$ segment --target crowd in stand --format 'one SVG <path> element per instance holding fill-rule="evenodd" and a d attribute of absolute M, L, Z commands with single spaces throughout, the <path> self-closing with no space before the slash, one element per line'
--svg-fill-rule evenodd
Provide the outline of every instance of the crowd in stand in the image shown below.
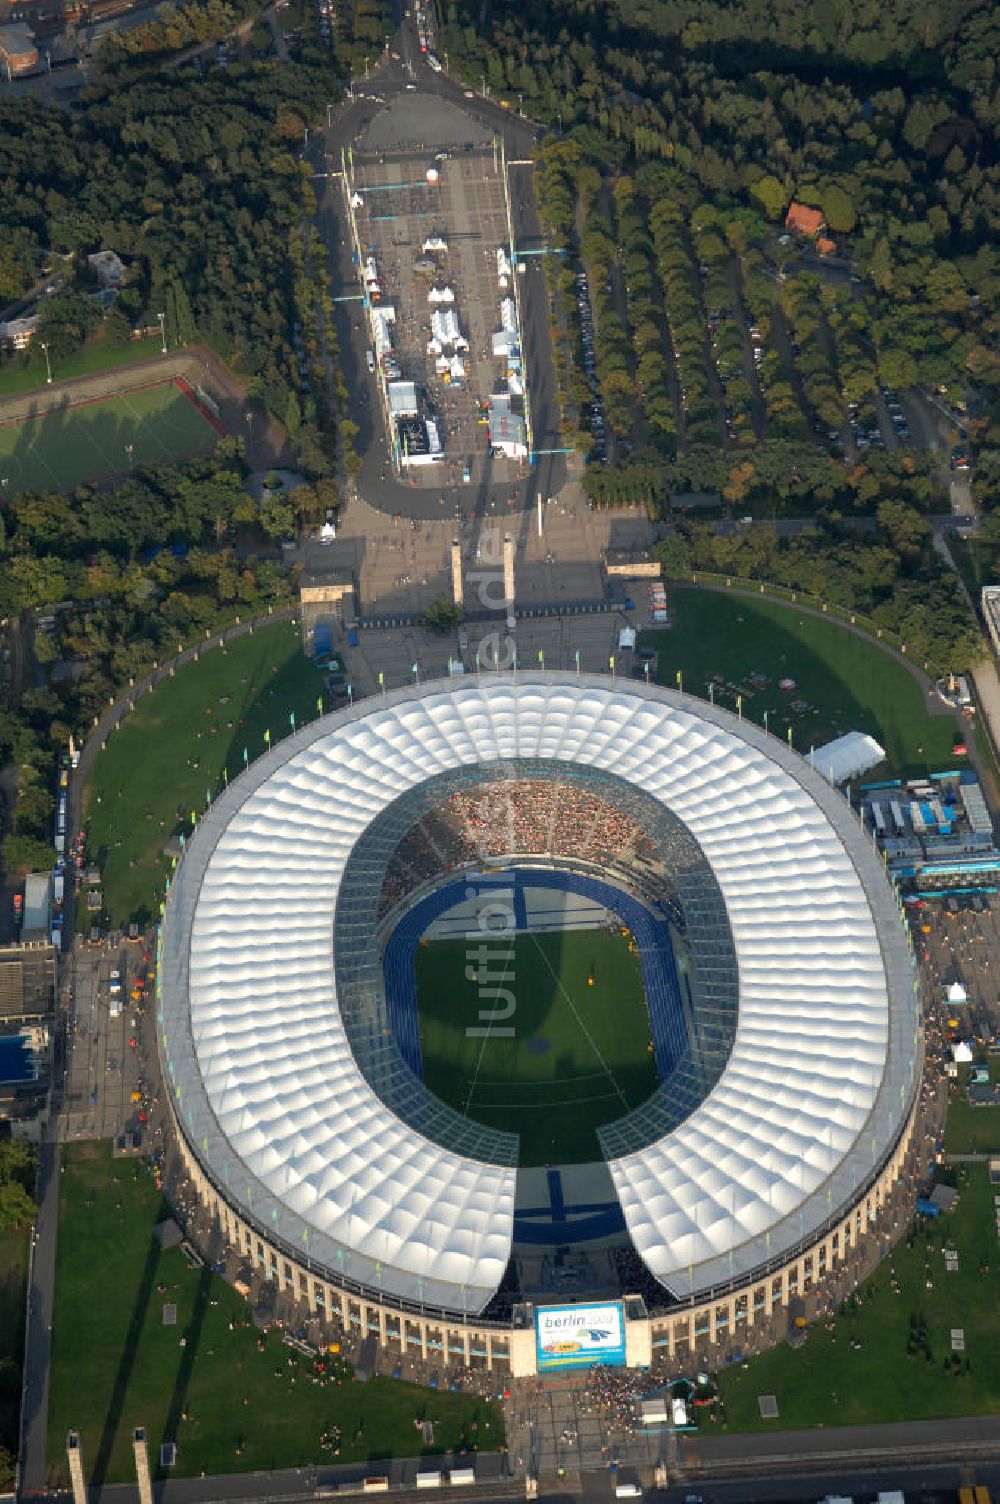
<path fill-rule="evenodd" d="M 609 863 L 635 860 L 649 867 L 658 864 L 657 848 L 634 817 L 575 783 L 525 779 L 495 782 L 452 794 L 439 808 L 426 814 L 401 840 L 389 864 L 380 902 L 382 916 L 422 883 L 456 867 L 516 854 L 544 855 L 605 866 Z"/>

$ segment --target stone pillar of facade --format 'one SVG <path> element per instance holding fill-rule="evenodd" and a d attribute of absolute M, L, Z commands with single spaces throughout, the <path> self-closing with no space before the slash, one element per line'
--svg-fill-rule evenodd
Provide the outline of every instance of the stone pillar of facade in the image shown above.
<path fill-rule="evenodd" d="M 515 551 L 514 538 L 509 534 L 505 534 L 503 542 L 503 560 L 504 594 L 508 613 L 512 612 L 515 599 Z"/>
<path fill-rule="evenodd" d="M 459 540 L 453 540 L 451 546 L 451 565 L 453 598 L 456 606 L 461 607 L 464 603 L 464 588 L 463 569 Z"/>
<path fill-rule="evenodd" d="M 153 1504 L 153 1496 L 145 1429 L 141 1426 L 134 1429 L 132 1438 L 135 1467 L 139 1491 L 139 1504 Z"/>
<path fill-rule="evenodd" d="M 79 1434 L 75 1431 L 69 1431 L 67 1438 L 66 1446 L 73 1496 L 74 1504 L 87 1504 L 87 1492 L 83 1469 L 83 1462 Z"/>

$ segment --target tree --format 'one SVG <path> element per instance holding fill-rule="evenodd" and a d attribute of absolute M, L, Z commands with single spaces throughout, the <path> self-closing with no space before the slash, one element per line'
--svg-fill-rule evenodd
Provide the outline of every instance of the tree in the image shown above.
<path fill-rule="evenodd" d="M 3 844 L 3 858 L 5 871 L 9 876 L 34 871 L 46 871 L 52 866 L 53 856 L 52 846 L 48 842 L 39 840 L 34 837 L 11 834 L 5 837 Z"/>
<path fill-rule="evenodd" d="M 295 537 L 295 510 L 282 493 L 275 494 L 269 492 L 261 507 L 260 519 L 263 530 L 267 536 L 277 541 Z"/>
<path fill-rule="evenodd" d="M 425 625 L 433 634 L 441 636 L 446 635 L 456 627 L 462 618 L 462 609 L 447 595 L 443 593 L 436 597 L 429 603 L 424 616 Z"/>
<path fill-rule="evenodd" d="M 765 174 L 750 186 L 750 192 L 763 209 L 767 217 L 772 220 L 778 220 L 788 203 L 788 196 L 785 189 L 778 179 L 773 176 Z"/>
<path fill-rule="evenodd" d="M 299 433 L 302 422 L 302 415 L 297 393 L 293 390 L 289 392 L 284 418 L 284 425 L 290 439 L 294 442 Z"/>
<path fill-rule="evenodd" d="M 899 389 L 914 385 L 917 379 L 917 365 L 913 356 L 907 351 L 891 347 L 879 352 L 879 371 L 881 379 L 888 386 Z"/>
<path fill-rule="evenodd" d="M 845 191 L 836 185 L 832 185 L 825 190 L 822 199 L 822 209 L 828 227 L 838 233 L 848 233 L 854 229 L 857 221 L 857 214 L 853 201 Z"/>

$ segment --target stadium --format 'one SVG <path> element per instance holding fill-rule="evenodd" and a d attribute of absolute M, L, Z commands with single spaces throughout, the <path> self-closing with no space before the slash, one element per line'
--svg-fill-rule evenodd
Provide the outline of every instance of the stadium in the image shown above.
<path fill-rule="evenodd" d="M 312 1312 L 399 1350 L 521 1375 L 597 1361 L 641 1365 L 735 1337 L 819 1284 L 875 1228 L 904 1167 L 922 1058 L 916 973 L 884 867 L 846 801 L 785 744 L 717 707 L 635 681 L 543 672 L 446 680 L 388 694 L 325 717 L 270 750 L 215 801 L 188 842 L 169 889 L 160 934 L 159 1047 L 179 1142 L 192 1181 L 229 1243 L 262 1276 Z"/>

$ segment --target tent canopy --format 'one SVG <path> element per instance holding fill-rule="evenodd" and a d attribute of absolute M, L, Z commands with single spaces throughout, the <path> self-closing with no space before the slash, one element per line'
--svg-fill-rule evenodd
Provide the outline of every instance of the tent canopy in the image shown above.
<path fill-rule="evenodd" d="M 886 759 L 886 752 L 874 738 L 865 733 L 851 731 L 810 752 L 808 759 L 816 771 L 837 786 L 862 775 Z"/>

